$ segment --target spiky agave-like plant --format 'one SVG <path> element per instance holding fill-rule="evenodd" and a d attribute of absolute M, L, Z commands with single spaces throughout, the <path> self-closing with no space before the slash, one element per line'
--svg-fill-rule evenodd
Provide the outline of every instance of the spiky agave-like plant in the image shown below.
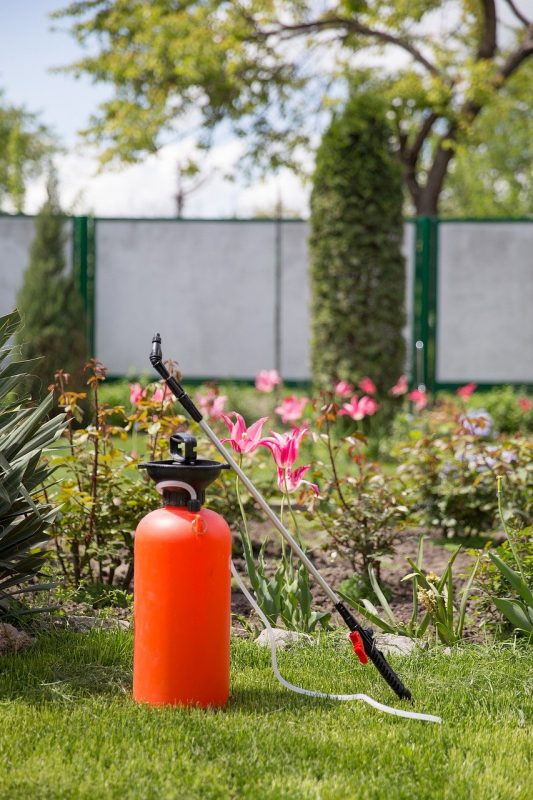
<path fill-rule="evenodd" d="M 48 419 L 53 406 L 53 397 L 51 393 L 37 406 L 19 394 L 32 362 L 15 360 L 16 352 L 10 341 L 20 325 L 20 316 L 17 310 L 0 318 L 0 618 L 13 610 L 16 597 L 22 593 L 48 588 L 49 584 L 40 584 L 35 580 L 41 570 L 46 551 L 47 528 L 58 510 L 43 500 L 43 485 L 50 476 L 50 468 L 41 457 L 43 450 L 59 437 L 65 426 L 65 414 L 58 414 Z"/>

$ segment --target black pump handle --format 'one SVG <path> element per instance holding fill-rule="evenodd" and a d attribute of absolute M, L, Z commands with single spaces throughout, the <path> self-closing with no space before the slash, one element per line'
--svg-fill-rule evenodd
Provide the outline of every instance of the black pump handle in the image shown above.
<path fill-rule="evenodd" d="M 382 652 L 378 650 L 375 644 L 372 631 L 363 627 L 358 623 L 349 610 L 345 607 L 343 603 L 339 602 L 334 606 L 348 627 L 352 632 L 356 631 L 360 635 L 363 642 L 365 653 L 375 666 L 384 679 L 397 695 L 401 699 L 413 700 L 410 692 L 403 684 L 401 680 L 389 664 Z"/>
<path fill-rule="evenodd" d="M 196 463 L 197 457 L 196 449 L 197 445 L 197 440 L 192 434 L 186 433 L 171 434 L 170 441 L 170 452 L 173 458 L 182 460 L 186 464 L 191 464 Z M 182 445 L 184 445 L 184 454 L 182 451 Z"/>

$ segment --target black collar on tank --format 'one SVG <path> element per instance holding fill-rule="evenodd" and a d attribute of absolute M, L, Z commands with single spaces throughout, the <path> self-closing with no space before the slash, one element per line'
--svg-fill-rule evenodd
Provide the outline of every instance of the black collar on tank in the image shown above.
<path fill-rule="evenodd" d="M 138 468 L 147 470 L 147 474 L 156 483 L 172 480 L 182 481 L 193 487 L 196 492 L 199 503 L 203 504 L 205 497 L 205 488 L 218 478 L 221 470 L 230 468 L 227 463 L 198 458 L 196 450 L 196 438 L 189 433 L 180 433 L 170 436 L 170 451 L 172 458 L 167 460 L 141 463 Z M 174 489 L 163 491 L 163 496 L 166 503 L 178 506 L 189 506 L 190 495 L 186 490 Z"/>

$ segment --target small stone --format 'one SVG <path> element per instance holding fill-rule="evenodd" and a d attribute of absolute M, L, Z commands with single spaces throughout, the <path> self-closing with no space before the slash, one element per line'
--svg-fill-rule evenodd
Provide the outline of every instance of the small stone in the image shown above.
<path fill-rule="evenodd" d="M 451 647 L 448 646 L 443 649 L 442 654 L 448 656 L 452 655 L 452 651 Z"/>
<path fill-rule="evenodd" d="M 118 628 L 123 630 L 127 630 L 131 627 L 130 621 L 114 617 L 104 618 L 90 616 L 76 615 L 72 615 L 67 617 L 65 626 L 77 632 L 87 632 L 93 629 L 109 630 Z"/>
<path fill-rule="evenodd" d="M 272 632 L 277 648 L 285 649 L 290 646 L 299 642 L 312 643 L 313 641 L 312 637 L 307 634 L 273 627 Z M 264 629 L 255 640 L 255 643 L 262 647 L 266 647 L 270 646 L 270 641 L 268 629 Z"/>
<path fill-rule="evenodd" d="M 7 623 L 0 623 L 0 655 L 17 652 L 29 646 L 34 640 L 26 633 L 17 629 L 13 626 Z"/>
<path fill-rule="evenodd" d="M 412 639 L 406 636 L 398 635 L 387 633 L 379 633 L 374 635 L 374 640 L 377 648 L 385 655 L 394 655 L 407 656 L 412 654 L 417 647 L 417 643 Z"/>

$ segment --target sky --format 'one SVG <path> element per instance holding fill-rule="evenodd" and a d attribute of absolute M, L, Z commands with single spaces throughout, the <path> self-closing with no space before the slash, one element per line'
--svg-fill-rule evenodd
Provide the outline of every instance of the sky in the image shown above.
<path fill-rule="evenodd" d="M 185 162 L 193 147 L 192 137 L 163 147 L 157 155 L 147 157 L 143 163 L 116 171 L 108 168 L 99 175 L 96 155 L 82 144 L 77 132 L 87 124 L 90 115 L 112 92 L 108 86 L 92 84 L 88 78 L 75 79 L 72 75 L 53 73 L 51 69 L 74 61 L 80 54 L 79 46 L 67 32 L 56 29 L 66 26 L 66 22 L 49 20 L 50 12 L 66 6 L 68 0 L 0 0 L 1 21 L 0 36 L 0 85 L 8 102 L 25 105 L 29 111 L 40 112 L 42 121 L 54 130 L 67 152 L 57 158 L 61 197 L 64 208 L 72 213 L 106 216 L 175 216 L 176 172 L 178 161 Z M 309 187 L 288 171 L 248 186 L 240 176 L 234 183 L 223 179 L 223 174 L 229 165 L 238 159 L 243 143 L 227 134 L 208 156 L 206 173 L 209 177 L 186 201 L 185 214 L 189 217 L 246 217 L 274 209 L 279 197 L 287 209 L 299 216 L 307 216 Z M 44 200 L 44 181 L 36 180 L 28 187 L 25 212 L 34 214 Z M 521 0 L 520 7 L 527 14 L 533 13 L 533 0 Z M 395 54 L 387 53 L 387 66 L 397 59 Z"/>
<path fill-rule="evenodd" d="M 185 161 L 193 148 L 192 138 L 165 147 L 155 156 L 150 156 L 141 164 L 98 174 L 97 158 L 81 142 L 77 133 L 88 121 L 90 115 L 111 92 L 107 86 L 92 84 L 89 79 L 51 72 L 52 68 L 73 62 L 80 54 L 79 46 L 69 34 L 57 29 L 66 24 L 61 20 L 51 21 L 48 14 L 67 5 L 61 0 L 0 0 L 2 25 L 0 31 L 0 85 L 8 102 L 23 104 L 32 112 L 40 112 L 42 121 L 53 129 L 68 152 L 57 159 L 62 205 L 72 213 L 87 213 L 99 216 L 175 216 L 178 160 Z M 306 216 L 308 207 L 308 189 L 290 172 L 248 186 L 241 178 L 236 183 L 225 180 L 221 174 L 238 158 L 242 143 L 228 136 L 208 157 L 207 181 L 186 199 L 185 214 L 189 217 L 247 217 L 273 209 L 280 195 L 285 206 L 300 216 Z M 44 200 L 44 180 L 36 180 L 29 185 L 25 206 L 25 213 L 35 213 Z"/>

